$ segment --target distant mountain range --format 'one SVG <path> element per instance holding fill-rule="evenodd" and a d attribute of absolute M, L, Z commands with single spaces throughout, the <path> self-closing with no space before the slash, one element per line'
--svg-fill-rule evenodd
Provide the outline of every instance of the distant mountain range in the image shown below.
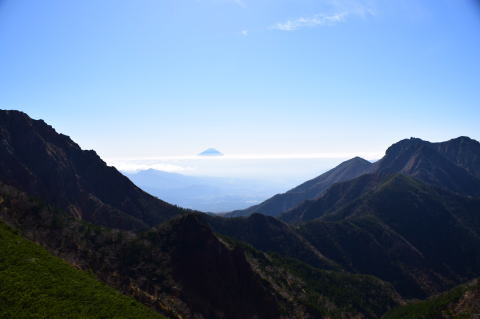
<path fill-rule="evenodd" d="M 236 178 L 225 178 L 213 177 L 191 176 L 151 169 L 135 172 L 121 172 L 126 176 L 134 183 L 147 192 L 170 203 L 183 207 L 200 211 L 217 213 L 226 212 L 240 208 L 246 208 L 271 196 L 284 188 L 276 184 L 258 180 L 252 180 Z"/>
<path fill-rule="evenodd" d="M 217 150 L 213 148 L 210 148 L 198 154 L 198 156 L 223 156 L 224 154 Z"/>
<path fill-rule="evenodd" d="M 169 318 L 221 319 L 270 318 L 420 318 L 425 313 L 434 319 L 438 312 L 424 312 L 435 305 L 458 316 L 475 314 L 477 304 L 469 297 L 479 295 L 476 282 L 455 288 L 480 276 L 480 143 L 465 136 L 438 144 L 416 139 L 407 139 L 392 145 L 381 160 L 374 163 L 355 158 L 308 182 L 251 208 L 229 214 L 228 218 L 205 214 L 171 205 L 144 192 L 114 168 L 108 166 L 92 151 L 84 151 L 66 136 L 59 134 L 43 121 L 33 120 L 20 111 L 0 111 L 0 235 L 7 243 L 0 244 L 1 268 L 10 270 L 7 278 L 19 278 L 17 286 L 8 279 L 8 290 L 17 287 L 14 295 L 0 285 L 1 317 L 23 310 L 23 301 L 28 299 L 31 316 L 37 315 L 34 305 L 49 305 L 49 316 L 63 318 L 65 309 L 54 305 L 66 305 L 75 313 L 88 313 L 91 318 L 105 318 L 105 306 L 99 311 L 75 298 L 86 298 L 95 304 L 104 300 L 124 309 L 126 318 L 139 306 L 130 297 Z M 47 263 L 63 274 L 48 274 L 38 280 L 32 280 L 32 268 Z M 114 301 L 116 295 L 96 281 L 100 281 L 128 297 Z M 413 298 L 431 298 L 417 305 L 406 302 Z M 137 176 L 147 182 L 156 171 Z M 146 316 L 155 317 L 144 307 L 140 309 Z M 164 184 L 169 184 L 170 175 L 163 175 Z M 72 265 L 61 264 L 52 254 Z M 94 279 L 81 271 L 90 271 Z M 28 241 L 41 245 L 46 251 Z M 59 300 L 52 303 L 50 296 Z"/>
<path fill-rule="evenodd" d="M 224 216 L 230 217 L 247 216 L 255 212 L 272 216 L 278 216 L 296 207 L 301 203 L 307 200 L 314 200 L 325 195 L 324 193 L 333 185 L 340 182 L 348 181 L 365 174 L 375 174 L 382 176 L 398 173 L 410 176 L 429 184 L 444 188 L 448 190 L 468 195 L 480 195 L 480 177 L 479 173 L 480 165 L 480 143 L 467 137 L 460 137 L 450 141 L 441 143 L 431 143 L 417 138 L 413 138 L 401 141 L 393 145 L 388 149 L 384 158 L 373 164 L 361 158 L 357 157 L 344 162 L 333 169 L 283 194 L 279 194 L 259 204 L 243 210 L 235 211 Z"/>
<path fill-rule="evenodd" d="M 333 184 L 351 179 L 359 176 L 367 171 L 372 164 L 365 160 L 357 157 L 342 163 L 333 169 L 319 176 L 296 187 L 283 194 L 279 194 L 257 205 L 248 208 L 244 210 L 240 210 L 229 213 L 224 216 L 229 217 L 234 217 L 247 216 L 255 212 L 271 216 L 277 216 L 297 206 L 305 200 L 313 199 L 319 196 Z"/>
<path fill-rule="evenodd" d="M 393 145 L 388 149 L 384 158 L 370 166 L 361 177 L 343 183 L 339 183 L 333 186 L 315 200 L 305 202 L 288 212 L 283 212 L 280 218 L 286 221 L 293 222 L 312 220 L 319 217 L 329 210 L 336 209 L 376 188 L 384 181 L 394 174 L 400 174 L 404 176 L 409 176 L 429 185 L 466 196 L 478 196 L 480 192 L 480 180 L 478 176 L 478 170 L 475 165 L 480 167 L 480 163 L 474 164 L 457 160 L 458 156 L 451 156 L 446 154 L 472 153 L 470 157 L 475 158 L 476 154 L 480 154 L 480 143 L 465 137 L 461 137 L 444 143 L 431 143 L 416 139 L 405 140 Z"/>

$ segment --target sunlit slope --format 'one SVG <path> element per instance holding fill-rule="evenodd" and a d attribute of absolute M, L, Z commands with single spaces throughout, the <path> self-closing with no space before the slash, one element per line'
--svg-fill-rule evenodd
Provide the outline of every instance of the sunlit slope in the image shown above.
<path fill-rule="evenodd" d="M 39 246 L 19 236 L 4 224 L 0 222 L 0 318 L 47 318 L 51 319 L 58 318 L 126 318 L 164 319 L 164 317 L 137 302 L 96 281 L 91 275 L 75 269 Z"/>

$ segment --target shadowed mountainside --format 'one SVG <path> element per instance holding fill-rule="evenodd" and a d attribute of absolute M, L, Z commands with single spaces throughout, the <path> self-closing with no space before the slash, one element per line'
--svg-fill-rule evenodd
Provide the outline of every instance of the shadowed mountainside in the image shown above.
<path fill-rule="evenodd" d="M 199 215 L 214 231 L 251 245 L 257 249 L 267 252 L 273 252 L 285 256 L 295 258 L 313 266 L 324 269 L 341 269 L 338 265 L 324 257 L 321 253 L 287 224 L 280 221 L 272 217 L 254 213 L 246 218 L 227 218 L 209 215 Z"/>
<path fill-rule="evenodd" d="M 317 199 L 304 202 L 297 207 L 279 216 L 291 226 L 271 227 L 276 223 L 265 218 L 253 225 L 253 219 L 232 218 L 230 222 L 212 223 L 212 227 L 217 231 L 247 242 L 260 249 L 267 249 L 297 258 L 312 264 L 312 259 L 305 258 L 306 254 L 293 243 L 289 246 L 279 244 L 289 242 L 281 238 L 289 234 L 307 242 L 306 247 L 314 246 L 321 255 L 347 271 L 371 274 L 390 282 L 406 297 L 424 297 L 437 293 L 480 275 L 480 240 L 480 198 L 474 196 L 480 190 L 479 181 L 476 175 L 478 171 L 479 143 L 464 136 L 444 143 L 431 143 L 416 139 L 403 140 L 388 149 L 384 158 L 369 167 L 367 173 L 356 178 L 332 185 Z"/>
<path fill-rule="evenodd" d="M 399 174 L 382 178 L 373 174 L 368 174 L 351 181 L 335 185 L 327 194 L 331 201 L 317 201 L 324 206 L 317 207 L 313 201 L 308 209 L 312 210 L 326 208 L 318 218 L 293 225 L 283 224 L 271 217 L 255 214 L 247 218 L 230 218 L 224 220 L 218 217 L 208 217 L 207 221 L 215 231 L 249 243 L 258 249 L 269 251 L 296 258 L 318 267 L 334 267 L 355 273 L 371 274 L 392 283 L 403 296 L 421 298 L 443 291 L 480 275 L 480 198 L 466 197 L 426 184 L 411 177 Z M 328 264 L 318 263 L 328 259 Z M 322 259 L 314 258 L 320 254 Z"/>
<path fill-rule="evenodd" d="M 29 194 L 43 199 L 69 212 L 74 216 L 97 224 L 115 228 L 128 229 L 139 229 L 155 225 L 183 212 L 180 209 L 164 202 L 142 191 L 114 168 L 106 165 L 94 151 L 84 151 L 68 137 L 58 133 L 50 126 L 41 120 L 34 120 L 20 111 L 0 111 L 0 180 Z"/>
<path fill-rule="evenodd" d="M 279 255 L 274 257 L 229 239 L 216 236 L 200 218 L 200 214 L 184 214 L 145 232 L 133 232 L 99 227 L 74 218 L 70 215 L 29 197 L 9 186 L 0 185 L 0 219 L 17 230 L 25 237 L 39 243 L 53 253 L 78 268 L 93 272 L 97 278 L 120 291 L 172 318 L 319 318 L 332 315 L 337 318 L 379 318 L 384 313 L 395 306 L 401 304 L 402 300 L 390 285 L 372 277 L 320 270 L 293 260 L 288 260 Z"/>
<path fill-rule="evenodd" d="M 393 283 L 404 296 L 421 297 L 436 293 L 480 275 L 480 199 L 463 197 L 422 183 L 404 175 L 395 175 L 387 180 L 374 190 L 343 207 L 322 217 L 300 225 L 298 231 L 328 258 L 333 260 L 350 271 L 372 274 Z"/>
<path fill-rule="evenodd" d="M 304 222 L 318 218 L 329 212 L 338 209 L 381 185 L 384 180 L 395 174 L 401 174 L 412 177 L 425 183 L 466 196 L 480 196 L 480 179 L 476 177 L 480 168 L 479 157 L 480 159 L 480 143 L 465 136 L 445 142 L 439 143 L 431 143 L 415 138 L 403 140 L 391 146 L 381 160 L 371 165 L 366 174 L 354 179 L 333 185 L 317 199 L 305 202 L 278 217 L 283 220 L 290 223 L 297 223 Z M 464 155 L 464 158 L 459 158 L 460 154 Z"/>
<path fill-rule="evenodd" d="M 462 285 L 442 294 L 434 296 L 424 301 L 420 301 L 412 302 L 405 306 L 397 308 L 386 314 L 385 319 L 456 319 L 465 318 L 474 319 L 479 317 L 480 313 L 480 284 L 478 279 L 466 284 Z"/>

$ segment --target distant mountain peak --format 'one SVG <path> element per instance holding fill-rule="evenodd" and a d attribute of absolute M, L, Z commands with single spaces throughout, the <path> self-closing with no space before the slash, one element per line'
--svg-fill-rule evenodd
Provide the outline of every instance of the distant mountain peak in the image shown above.
<path fill-rule="evenodd" d="M 353 164 L 360 163 L 358 164 L 368 163 L 366 164 L 370 163 L 369 161 L 361 157 L 357 156 L 353 158 L 342 163 L 347 164 Z"/>
<path fill-rule="evenodd" d="M 209 148 L 204 151 L 198 154 L 198 156 L 223 156 L 224 154 L 214 148 Z"/>
<path fill-rule="evenodd" d="M 386 153 L 387 155 L 396 154 L 403 152 L 408 149 L 418 148 L 419 146 L 427 144 L 431 144 L 419 138 L 412 137 L 409 139 L 404 139 L 392 145 L 387 149 Z"/>

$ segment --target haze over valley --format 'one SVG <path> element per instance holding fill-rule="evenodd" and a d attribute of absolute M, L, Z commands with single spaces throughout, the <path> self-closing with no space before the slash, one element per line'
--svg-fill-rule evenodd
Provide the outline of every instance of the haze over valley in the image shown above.
<path fill-rule="evenodd" d="M 235 156 L 224 156 L 220 158 L 204 158 L 196 156 L 186 157 L 171 157 L 152 159 L 109 160 L 108 163 L 120 170 L 136 184 L 149 193 L 179 206 L 202 211 L 218 213 L 247 208 L 263 201 L 276 194 L 285 192 L 306 180 L 317 176 L 347 159 L 344 157 L 334 158 L 340 156 L 346 156 L 350 154 L 314 154 L 312 155 L 282 156 L 275 155 L 262 157 L 253 155 Z M 366 154 L 373 157 L 377 154 Z"/>

